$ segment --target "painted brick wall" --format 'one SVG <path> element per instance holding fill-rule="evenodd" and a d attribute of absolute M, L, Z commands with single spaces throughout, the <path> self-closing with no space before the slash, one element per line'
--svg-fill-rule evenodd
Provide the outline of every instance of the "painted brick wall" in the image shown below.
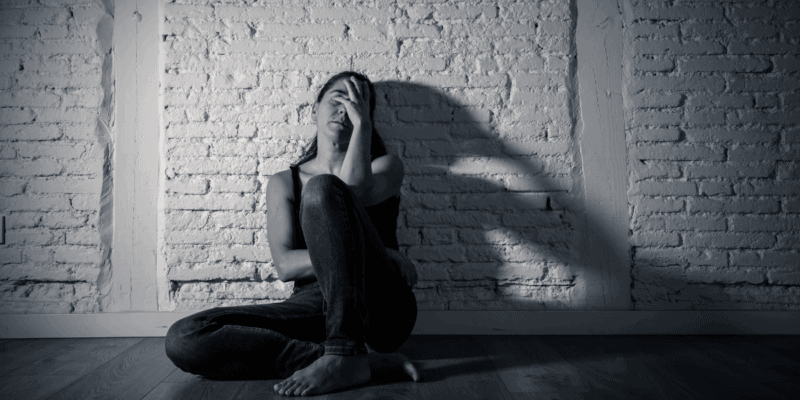
<path fill-rule="evenodd" d="M 5 243 L 0 246 L 0 314 L 97 312 L 98 283 L 104 266 L 102 261 L 108 249 L 100 236 L 100 199 L 112 117 L 110 50 L 113 25 L 109 12 L 101 1 L 7 1 L 0 2 L 0 214 L 6 217 Z"/>
<path fill-rule="evenodd" d="M 406 170 L 398 232 L 402 250 L 419 265 L 420 283 L 416 291 L 421 309 L 566 308 L 573 277 L 568 267 L 576 252 L 576 235 L 571 213 L 562 209 L 579 177 L 573 143 L 572 74 L 575 57 L 573 40 L 574 10 L 567 1 L 460 1 L 456 2 L 370 1 L 345 9 L 325 1 L 257 2 L 204 0 L 166 3 L 164 115 L 167 158 L 166 239 L 160 251 L 166 262 L 175 310 L 196 309 L 219 305 L 262 303 L 283 300 L 292 288 L 276 279 L 266 238 L 265 186 L 270 175 L 287 168 L 314 134 L 310 111 L 317 89 L 335 72 L 352 69 L 366 73 L 379 87 L 376 125 L 393 153 L 403 156 Z"/>
<path fill-rule="evenodd" d="M 800 310 L 800 266 L 797 253 L 800 248 L 800 160 L 799 96 L 800 82 L 800 6 L 794 1 L 694 1 L 632 1 L 632 24 L 625 28 L 627 81 L 626 130 L 629 147 L 629 171 L 634 284 L 632 294 L 636 309 L 723 309 Z"/>

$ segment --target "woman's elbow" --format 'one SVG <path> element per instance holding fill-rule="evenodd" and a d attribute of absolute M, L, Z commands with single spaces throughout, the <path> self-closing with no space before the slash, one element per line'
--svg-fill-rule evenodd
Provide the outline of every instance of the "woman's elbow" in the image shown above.
<path fill-rule="evenodd" d="M 280 281 L 284 282 L 288 282 L 289 278 L 290 279 L 284 267 L 281 263 L 274 259 L 273 258 L 272 265 L 275 271 L 275 274 Z"/>

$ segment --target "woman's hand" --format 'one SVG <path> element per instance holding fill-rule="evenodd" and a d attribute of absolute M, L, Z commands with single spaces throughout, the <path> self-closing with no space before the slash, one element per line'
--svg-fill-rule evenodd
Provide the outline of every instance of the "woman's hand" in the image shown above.
<path fill-rule="evenodd" d="M 392 259 L 399 268 L 401 274 L 409 287 L 413 287 L 418 282 L 418 277 L 415 265 L 402 253 L 397 250 L 386 248 L 387 252 Z"/>
<path fill-rule="evenodd" d="M 348 79 L 344 79 L 343 82 L 347 89 L 348 93 L 347 97 L 339 95 L 332 98 L 345 106 L 348 117 L 353 124 L 354 130 L 363 129 L 367 134 L 371 134 L 372 129 L 369 114 L 370 91 L 367 82 L 360 82 L 355 76 Z"/>

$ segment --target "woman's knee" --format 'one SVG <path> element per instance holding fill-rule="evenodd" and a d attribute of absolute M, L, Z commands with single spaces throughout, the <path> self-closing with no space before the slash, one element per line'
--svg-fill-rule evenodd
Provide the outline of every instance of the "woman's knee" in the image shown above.
<path fill-rule="evenodd" d="M 198 320 L 197 315 L 192 315 L 177 321 L 169 328 L 165 338 L 165 350 L 168 357 L 173 363 L 184 371 L 191 372 L 195 357 L 198 353 L 196 346 L 196 339 L 195 334 L 201 326 L 202 322 Z"/>
<path fill-rule="evenodd" d="M 340 178 L 335 175 L 329 174 L 322 174 L 311 177 L 305 185 L 302 192 L 301 205 L 303 209 L 323 207 L 332 204 L 336 195 L 342 193 L 348 189 L 346 184 Z"/>

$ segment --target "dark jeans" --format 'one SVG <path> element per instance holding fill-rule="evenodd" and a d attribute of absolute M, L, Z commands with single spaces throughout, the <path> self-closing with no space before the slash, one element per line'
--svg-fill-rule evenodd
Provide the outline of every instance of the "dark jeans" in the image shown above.
<path fill-rule="evenodd" d="M 416 298 L 402 277 L 397 266 L 388 256 L 383 243 L 365 211 L 356 201 L 352 191 L 335 175 L 318 175 L 310 179 L 303 190 L 300 211 L 301 224 L 317 281 L 303 285 L 297 285 L 289 299 L 280 303 L 215 308 L 197 313 L 178 321 L 170 327 L 166 337 L 166 353 L 173 363 L 184 371 L 214 379 L 266 379 L 287 377 L 297 370 L 305 367 L 324 354 L 347 355 L 365 354 L 365 343 L 377 352 L 391 352 L 400 347 L 410 334 L 416 321 Z"/>

